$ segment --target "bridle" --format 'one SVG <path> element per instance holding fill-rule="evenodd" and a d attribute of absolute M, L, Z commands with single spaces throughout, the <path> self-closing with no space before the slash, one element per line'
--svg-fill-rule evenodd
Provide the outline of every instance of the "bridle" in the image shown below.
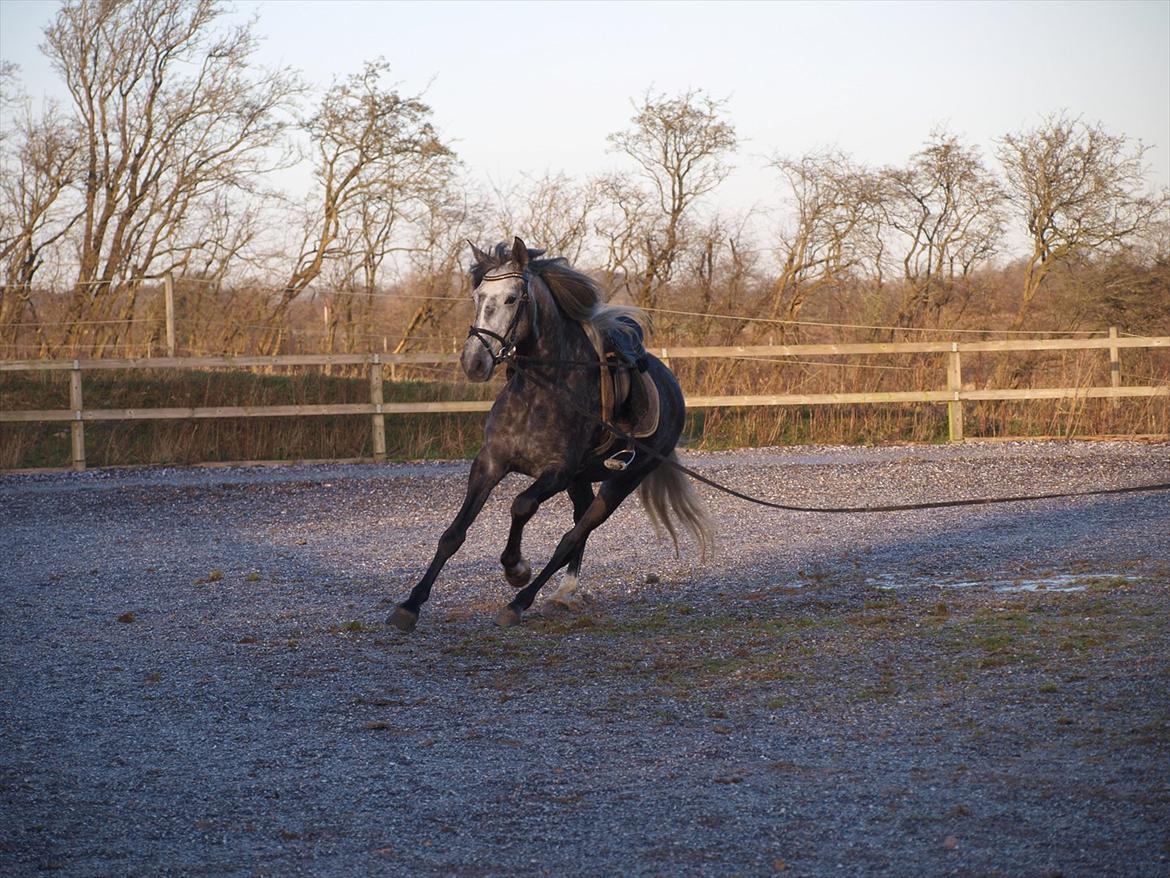
<path fill-rule="evenodd" d="M 516 309 L 508 326 L 502 335 L 491 330 L 473 325 L 469 327 L 468 338 L 475 337 L 482 343 L 495 366 L 512 358 L 516 352 L 516 343 L 515 334 L 521 317 L 526 310 L 530 300 L 529 285 L 530 276 L 526 269 L 522 271 L 484 277 L 479 285 L 493 281 L 515 278 L 523 279 L 522 288 Z M 489 340 L 496 340 L 502 345 L 498 354 L 492 351 Z"/>

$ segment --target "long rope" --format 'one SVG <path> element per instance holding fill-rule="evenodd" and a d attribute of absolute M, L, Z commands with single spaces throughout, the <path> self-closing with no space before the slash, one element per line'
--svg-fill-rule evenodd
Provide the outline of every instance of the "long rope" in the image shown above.
<path fill-rule="evenodd" d="M 615 437 L 700 482 L 729 495 L 754 504 L 775 509 L 798 512 L 859 514 L 909 511 L 998 504 L 1028 501 L 1160 491 L 1170 490 L 1170 483 L 1164 483 L 1083 491 L 1050 493 L 915 503 L 872 506 L 811 507 L 779 503 L 752 496 L 721 484 L 680 463 L 677 459 L 663 454 L 648 444 L 626 433 L 605 419 L 581 406 L 561 387 L 533 370 L 523 370 L 524 375 L 562 395 L 572 408 L 612 433 Z M 521 369 L 520 358 L 515 358 L 516 368 Z"/>

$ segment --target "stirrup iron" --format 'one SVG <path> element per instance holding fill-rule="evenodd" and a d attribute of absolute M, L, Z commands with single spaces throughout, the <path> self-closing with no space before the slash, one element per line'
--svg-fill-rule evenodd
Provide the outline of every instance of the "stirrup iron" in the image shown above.
<path fill-rule="evenodd" d="M 633 461 L 636 455 L 635 450 L 631 447 L 619 451 L 612 455 L 604 461 L 604 465 L 608 469 L 616 471 L 625 471 Z"/>

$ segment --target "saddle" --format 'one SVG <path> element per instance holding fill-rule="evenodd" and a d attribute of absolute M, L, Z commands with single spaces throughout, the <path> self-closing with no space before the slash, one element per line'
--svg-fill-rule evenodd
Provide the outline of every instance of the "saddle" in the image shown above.
<path fill-rule="evenodd" d="M 583 323 L 583 327 L 598 357 L 600 366 L 600 416 L 603 421 L 613 425 L 626 434 L 636 438 L 644 438 L 656 432 L 659 423 L 660 403 L 657 386 L 646 370 L 646 354 L 641 342 L 641 329 L 634 324 L 636 335 L 620 332 L 608 334 L 603 338 L 591 324 Z M 593 453 L 601 454 L 607 451 L 618 438 L 608 429 Z"/>

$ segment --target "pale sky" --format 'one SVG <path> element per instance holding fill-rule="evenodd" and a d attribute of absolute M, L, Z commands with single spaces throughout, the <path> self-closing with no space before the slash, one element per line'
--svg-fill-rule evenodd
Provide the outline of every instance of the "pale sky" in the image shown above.
<path fill-rule="evenodd" d="M 1043 114 L 1064 110 L 1155 147 L 1147 156 L 1152 184 L 1170 185 L 1170 2 L 931 3 L 647 3 L 421 3 L 261 0 L 236 3 L 240 14 L 258 13 L 262 64 L 292 64 L 321 86 L 358 70 L 364 60 L 384 55 L 405 92 L 425 91 L 439 129 L 455 146 L 470 176 L 495 184 L 558 170 L 578 177 L 623 166 L 607 149 L 606 134 L 627 127 L 634 99 L 650 88 L 672 94 L 694 86 L 729 100 L 729 115 L 741 139 L 736 172 L 714 199 L 719 207 L 733 211 L 776 203 L 776 175 L 761 168 L 770 154 L 797 155 L 818 147 L 836 147 L 871 165 L 904 163 L 940 123 L 982 149 L 990 162 L 996 136 L 1036 124 Z M 53 75 L 35 47 L 58 4 L 41 0 L 0 0 L 0 57 L 20 64 L 23 84 L 33 96 L 54 91 Z"/>

